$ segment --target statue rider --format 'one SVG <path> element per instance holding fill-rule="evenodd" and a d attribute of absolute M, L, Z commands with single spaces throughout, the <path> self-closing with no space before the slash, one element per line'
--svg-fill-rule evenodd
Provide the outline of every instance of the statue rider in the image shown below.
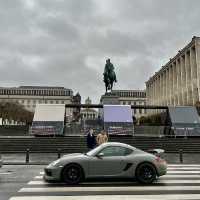
<path fill-rule="evenodd" d="M 104 75 L 104 81 L 106 89 L 106 91 L 107 93 L 107 90 L 111 90 L 112 92 L 113 82 L 117 82 L 116 75 L 115 73 L 113 64 L 110 61 L 110 59 L 107 59 L 106 62 L 103 75 Z"/>
<path fill-rule="evenodd" d="M 105 77 L 109 77 L 109 76 L 112 72 L 114 76 L 114 81 L 117 82 L 116 75 L 114 71 L 114 67 L 112 63 L 111 64 L 110 59 L 107 59 L 106 62 L 104 70 L 104 74 L 103 72 L 104 76 L 104 83 L 105 81 Z"/>

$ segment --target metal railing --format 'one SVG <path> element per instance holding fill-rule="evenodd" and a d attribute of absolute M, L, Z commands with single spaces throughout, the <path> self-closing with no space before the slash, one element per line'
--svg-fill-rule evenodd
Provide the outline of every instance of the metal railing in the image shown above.
<path fill-rule="evenodd" d="M 32 152 L 31 153 L 30 149 L 26 149 L 26 151 L 21 151 L 9 152 L 11 151 L 7 152 L 5 152 L 1 155 L 3 156 L 3 154 L 24 154 L 25 156 L 24 162 L 18 161 L 19 162 L 14 161 L 16 162 L 4 162 L 3 160 L 3 164 L 10 165 L 14 164 L 21 165 L 21 164 L 26 165 L 35 165 L 33 164 L 40 165 L 45 165 L 49 163 L 49 161 L 43 162 L 45 161 L 41 162 L 43 161 L 35 162 L 30 162 L 30 156 L 31 154 L 35 154 L 39 153 L 39 154 L 43 153 L 47 154 L 48 153 L 52 153 L 57 155 L 57 157 L 55 158 L 59 159 L 62 155 L 63 153 L 64 155 L 65 151 L 59 148 L 55 151 L 50 151 L 46 152 L 45 150 L 45 152 L 41 151 L 35 152 L 36 151 Z M 179 162 L 181 163 L 185 162 L 184 161 L 183 157 L 184 153 L 183 149 L 179 149 L 176 153 L 167 153 L 170 154 L 177 154 L 178 152 Z"/>

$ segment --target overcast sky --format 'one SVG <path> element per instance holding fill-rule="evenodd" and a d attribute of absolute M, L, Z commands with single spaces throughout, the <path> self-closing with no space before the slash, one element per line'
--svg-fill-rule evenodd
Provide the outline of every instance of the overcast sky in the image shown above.
<path fill-rule="evenodd" d="M 93 101 L 93 103 L 98 103 L 101 94 L 105 92 L 102 73 L 103 73 L 106 58 L 110 58 L 115 68 L 118 82 L 113 89 L 145 89 L 145 82 L 172 57 L 191 40 L 194 35 L 200 36 L 200 1 L 196 0 L 97 0 L 0 0 L 0 86 L 38 85 L 53 86 L 63 86 L 81 94 L 83 103 L 88 95 Z"/>

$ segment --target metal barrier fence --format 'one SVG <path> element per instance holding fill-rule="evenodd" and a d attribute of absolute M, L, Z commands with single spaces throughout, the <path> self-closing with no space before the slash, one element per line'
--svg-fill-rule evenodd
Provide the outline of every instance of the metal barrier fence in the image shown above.
<path fill-rule="evenodd" d="M 25 155 L 25 157 L 24 162 L 3 162 L 3 164 L 24 164 L 28 165 L 33 164 L 42 165 L 50 163 L 48 162 L 41 161 L 39 162 L 30 162 L 30 155 L 33 154 L 40 153 L 38 154 L 45 153 L 45 154 L 49 153 L 57 155 L 56 158 L 58 159 L 63 155 L 61 154 L 65 154 L 65 150 L 64 152 L 61 148 L 57 149 L 57 151 L 41 152 L 43 151 L 37 152 L 31 152 L 30 149 L 26 149 L 26 151 L 22 152 L 23 151 L 13 152 L 4 152 L 4 154 L 21 154 Z M 179 149 L 177 153 L 179 158 L 178 158 L 180 163 L 183 163 L 184 161 L 184 156 L 183 158 L 184 153 L 183 149 Z M 170 154 L 175 154 L 173 153 L 167 153 Z"/>

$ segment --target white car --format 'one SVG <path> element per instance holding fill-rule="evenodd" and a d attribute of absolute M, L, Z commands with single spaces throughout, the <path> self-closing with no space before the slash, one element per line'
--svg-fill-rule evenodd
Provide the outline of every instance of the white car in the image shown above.
<path fill-rule="evenodd" d="M 102 178 L 131 178 L 133 181 L 135 177 L 137 181 L 144 184 L 150 184 L 160 176 L 167 174 L 167 164 L 165 160 L 157 156 L 150 153 L 145 152 L 141 150 L 126 144 L 115 142 L 107 142 L 84 154 L 80 153 L 70 154 L 66 155 L 59 159 L 49 164 L 45 169 L 44 179 L 47 181 L 63 181 L 69 184 L 76 184 L 87 179 Z M 154 153 L 159 153 L 160 149 L 155 150 L 150 150 Z"/>

